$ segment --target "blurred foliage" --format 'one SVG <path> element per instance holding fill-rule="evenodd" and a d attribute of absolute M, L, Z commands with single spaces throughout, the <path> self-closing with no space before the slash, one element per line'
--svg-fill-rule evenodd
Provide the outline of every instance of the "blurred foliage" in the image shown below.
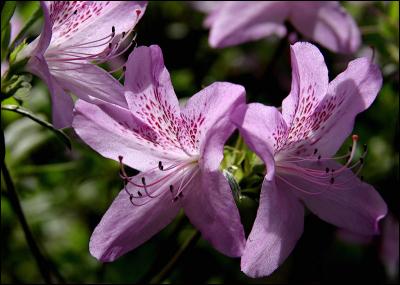
<path fill-rule="evenodd" d="M 66 130 L 72 144 L 71 151 L 50 130 L 19 114 L 1 110 L 1 124 L 5 134 L 6 150 L 6 161 L 32 232 L 44 254 L 68 283 L 126 283 L 147 282 L 153 278 L 193 233 L 194 229 L 182 212 L 172 223 L 146 243 L 112 263 L 101 264 L 89 254 L 88 245 L 91 233 L 124 183 L 119 179 L 117 162 L 104 158 L 84 144 L 71 129 Z M 248 102 L 258 102 L 278 106 L 290 91 L 291 74 L 289 44 L 276 38 L 272 38 L 223 49 L 211 49 L 208 44 L 208 31 L 202 27 L 204 15 L 183 2 L 150 2 L 144 16 L 137 26 L 137 41 L 139 45 L 157 44 L 162 48 L 166 66 L 170 72 L 178 98 L 187 98 L 214 81 L 228 81 L 246 86 Z M 399 2 L 344 2 L 344 6 L 354 17 L 363 34 L 363 47 L 353 56 L 338 55 L 320 47 L 327 63 L 331 79 L 343 71 L 349 61 L 359 56 L 375 57 L 383 72 L 384 78 L 382 90 L 371 108 L 357 117 L 354 133 L 359 134 L 361 143 L 368 143 L 369 151 L 363 171 L 364 179 L 373 185 L 383 197 L 396 218 L 400 218 L 398 184 L 399 178 Z M 320 220 L 315 215 L 307 215 L 303 234 L 292 254 L 277 271 L 265 279 L 248 279 L 240 270 L 240 259 L 229 258 L 217 252 L 202 238 L 181 258 L 167 278 L 165 283 L 222 283 L 349 282 L 399 282 L 388 278 L 379 257 L 380 237 L 376 237 L 370 245 L 350 245 L 336 238 L 336 228 Z M 247 235 L 255 218 L 260 188 L 265 170 L 260 160 L 250 152 L 235 132 L 225 149 L 225 158 L 221 166 L 235 187 L 235 195 Z M 29 249 L 17 218 L 8 200 L 2 178 L 1 205 L 1 283 L 39 283 L 43 281 Z M 46 121 L 51 121 L 51 106 L 47 88 L 36 76 L 30 83 L 29 92 L 4 100 L 1 105 L 21 105 Z M 29 23 L 38 12 L 38 1 L 17 2 L 15 17 L 20 17 L 22 22 Z M 28 43 L 40 33 L 41 21 L 34 21 L 26 30 Z M 2 12 L 2 32 L 6 33 L 2 42 L 2 55 L 9 41 L 9 25 L 3 25 L 4 18 Z M 344 152 L 350 143 L 348 139 L 340 152 Z"/>

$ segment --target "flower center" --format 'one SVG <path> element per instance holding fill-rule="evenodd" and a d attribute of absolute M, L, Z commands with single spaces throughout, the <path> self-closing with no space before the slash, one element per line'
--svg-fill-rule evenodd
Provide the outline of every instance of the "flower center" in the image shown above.
<path fill-rule="evenodd" d="M 363 146 L 363 151 L 360 157 L 356 161 L 355 156 L 357 147 L 358 135 L 353 135 L 352 137 L 353 143 L 347 154 L 335 157 L 324 157 L 318 153 L 318 149 L 315 149 L 314 152 L 311 156 L 301 157 L 280 153 L 276 155 L 276 177 L 282 182 L 287 184 L 292 188 L 309 195 L 315 195 L 320 194 L 328 190 L 352 189 L 355 186 L 348 182 L 352 181 L 353 175 L 349 175 L 348 170 L 355 170 L 355 175 L 358 176 L 363 168 L 364 160 L 367 153 L 367 145 Z M 322 190 L 312 192 L 312 191 L 305 189 L 303 183 L 296 184 L 287 177 L 291 176 L 300 177 L 307 182 L 315 185 L 319 185 Z M 330 168 L 330 165 L 338 159 L 347 159 L 346 163 L 337 169 Z M 361 181 L 363 178 L 361 175 Z"/>
<path fill-rule="evenodd" d="M 198 166 L 199 157 L 197 156 L 183 161 L 179 161 L 166 165 L 161 161 L 159 161 L 158 166 L 148 171 L 147 173 L 152 173 L 150 182 L 146 175 L 139 174 L 133 177 L 129 177 L 126 173 L 122 162 L 123 157 L 119 155 L 120 167 L 120 176 L 124 182 L 124 189 L 128 195 L 131 203 L 135 206 L 142 206 L 148 203 L 153 199 L 158 197 L 166 191 L 171 192 L 171 201 L 176 202 L 184 196 L 183 192 L 200 170 Z M 132 191 L 128 190 L 127 185 L 129 184 L 134 187 Z"/>

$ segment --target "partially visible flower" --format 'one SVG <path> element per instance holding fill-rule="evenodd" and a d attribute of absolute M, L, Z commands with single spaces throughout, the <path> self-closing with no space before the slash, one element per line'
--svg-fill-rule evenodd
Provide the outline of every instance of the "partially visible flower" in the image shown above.
<path fill-rule="evenodd" d="M 15 12 L 11 18 L 10 23 L 10 42 L 12 42 L 13 41 L 20 31 L 22 27 L 22 20 L 16 10 Z M 5 60 L 1 62 L 1 76 L 3 76 L 8 69 L 9 67 L 9 62 L 6 60 Z"/>
<path fill-rule="evenodd" d="M 102 261 L 112 261 L 143 243 L 171 222 L 182 207 L 190 221 L 216 249 L 229 256 L 241 256 L 245 242 L 244 233 L 239 214 L 228 183 L 218 168 L 223 157 L 223 145 L 236 127 L 229 120 L 231 112 L 238 106 L 245 103 L 245 91 L 242 86 L 223 82 L 215 83 L 207 87 L 190 98 L 184 107 L 180 107 L 167 70 L 164 65 L 162 53 L 158 46 L 136 48 L 128 58 L 125 82 L 126 86 L 125 94 L 129 109 L 121 108 L 111 104 L 100 107 L 80 100 L 76 103 L 73 127 L 81 138 L 90 146 L 104 156 L 119 161 L 121 165 L 121 175 L 126 185 L 110 207 L 95 230 L 90 241 L 90 253 Z M 137 176 L 128 177 L 123 168 L 122 163 L 141 171 Z"/>
<path fill-rule="evenodd" d="M 366 145 L 360 158 L 355 159 L 358 136 L 353 135 L 353 144 L 346 155 L 332 157 L 352 131 L 356 115 L 370 106 L 376 97 L 381 87 L 382 77 L 379 69 L 366 58 L 360 58 L 350 62 L 346 70 L 329 83 L 328 78 L 328 71 L 322 55 L 316 47 L 307 43 L 297 43 L 291 46 L 292 74 L 292 86 L 290 94 L 282 103 L 282 113 L 275 108 L 256 103 L 239 107 L 233 118 L 246 142 L 263 160 L 268 168 L 262 187 L 259 207 L 253 228 L 248 238 L 241 262 L 241 269 L 252 278 L 271 274 L 289 255 L 303 231 L 304 205 L 322 219 L 339 227 L 364 235 L 378 234 L 378 222 L 386 215 L 387 209 L 386 204 L 374 188 L 357 177 L 362 168 L 367 150 Z M 342 158 L 347 162 L 343 165 L 335 161 Z"/>
<path fill-rule="evenodd" d="M 133 1 L 50 1 L 41 3 L 44 16 L 44 25 L 41 35 L 22 51 L 20 57 L 31 56 L 27 66 L 27 70 L 42 78 L 47 84 L 52 96 L 53 116 L 53 123 L 58 128 L 71 126 L 73 103 L 71 98 L 65 92 L 70 91 L 81 99 L 97 104 L 108 102 L 127 108 L 122 85 L 104 70 L 92 63 L 98 64 L 116 57 L 126 49 L 120 51 L 120 45 L 130 33 L 145 11 L 147 2 Z"/>
<path fill-rule="evenodd" d="M 383 224 L 380 251 L 380 256 L 382 261 L 385 266 L 386 272 L 390 279 L 394 280 L 398 279 L 399 275 L 399 222 L 393 215 L 389 215 L 384 219 Z"/>
<path fill-rule="evenodd" d="M 224 3 L 215 2 L 213 9 L 209 4 L 205 10 L 200 6 L 200 10 L 208 11 L 208 16 L 203 24 L 210 29 L 209 42 L 212 47 L 219 48 L 236 45 L 242 43 L 259 39 L 273 35 L 282 37 L 287 33 L 284 21 L 289 21 L 295 28 L 295 29 L 308 38 L 335 52 L 348 53 L 356 52 L 360 44 L 361 38 L 359 30 L 353 18 L 342 8 L 338 2 L 326 1 L 301 1 L 297 2 L 285 1 L 224 1 Z"/>

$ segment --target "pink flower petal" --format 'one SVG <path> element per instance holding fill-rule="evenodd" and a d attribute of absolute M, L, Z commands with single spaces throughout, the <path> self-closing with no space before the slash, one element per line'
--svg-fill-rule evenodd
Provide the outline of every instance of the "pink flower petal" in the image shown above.
<path fill-rule="evenodd" d="M 333 161 L 322 161 L 311 163 L 298 163 L 299 166 L 307 168 L 316 169 L 324 172 L 325 168 L 336 170 L 332 176 L 334 179 L 332 184 L 330 181 L 331 177 L 327 174 L 325 179 L 316 179 L 312 177 L 304 175 L 281 174 L 277 179 L 277 186 L 280 189 L 288 189 L 295 195 L 301 199 L 309 209 L 322 219 L 341 228 L 343 228 L 359 234 L 366 235 L 379 234 L 378 222 L 387 214 L 387 207 L 384 201 L 375 189 L 370 185 L 361 181 L 351 170 L 341 168 L 341 165 Z"/>
<path fill-rule="evenodd" d="M 66 63 L 52 63 L 49 70 L 59 83 L 62 88 L 71 92 L 80 98 L 88 102 L 96 104 L 107 102 L 127 108 L 128 106 L 124 96 L 124 88 L 119 82 L 103 69 L 93 64 L 81 64 L 78 68 L 74 65 Z"/>
<path fill-rule="evenodd" d="M 356 51 L 360 45 L 361 39 L 360 31 L 352 17 L 342 8 L 338 2 L 320 2 L 306 3 L 295 3 L 290 18 L 290 20 L 293 24 L 301 33 L 335 52 L 348 53 L 352 53 Z"/>
<path fill-rule="evenodd" d="M 125 84 L 126 91 L 125 95 L 130 109 L 133 114 L 156 133 L 158 138 L 158 143 L 163 145 L 167 149 L 173 150 L 178 153 L 186 154 L 186 146 L 181 144 L 179 140 L 179 132 L 186 130 L 181 125 L 180 111 L 179 104 L 172 85 L 168 71 L 165 67 L 161 50 L 158 46 L 154 45 L 150 47 L 139 47 L 130 55 L 127 64 Z"/>
<path fill-rule="evenodd" d="M 267 36 L 274 35 L 282 36 L 287 32 L 283 24 L 284 20 L 288 15 L 289 9 L 285 3 L 273 2 L 251 1 L 237 1 L 229 2 L 220 7 L 221 10 L 212 14 L 212 19 L 207 19 L 207 25 L 211 26 L 209 40 L 210 46 L 220 48 L 234 45 L 249 41 L 260 39 Z"/>
<path fill-rule="evenodd" d="M 233 132 L 236 127 L 229 121 L 230 114 L 240 105 L 245 103 L 245 91 L 243 86 L 224 82 L 216 82 L 197 93 L 190 98 L 185 106 L 181 110 L 181 115 L 184 125 L 188 131 L 186 136 L 181 139 L 182 145 L 191 145 L 195 149 L 199 149 L 203 156 L 204 166 L 209 170 L 217 170 L 223 157 L 223 147 L 226 141 Z"/>
<path fill-rule="evenodd" d="M 190 187 L 185 195 L 183 203 L 184 211 L 193 225 L 200 230 L 204 239 L 209 241 L 215 248 L 224 254 L 229 256 L 236 257 L 241 256 L 245 243 L 244 231 L 240 219 L 239 213 L 234 200 L 228 183 L 224 176 L 217 170 L 212 172 L 202 172 Z"/>
<path fill-rule="evenodd" d="M 329 81 L 327 68 L 323 57 L 319 50 L 314 45 L 304 42 L 299 42 L 291 46 L 292 81 L 292 86 L 290 94 L 282 101 L 282 114 L 287 124 L 296 127 L 301 123 L 303 124 L 305 119 L 312 114 L 326 94 Z M 292 129 L 288 131 L 293 134 L 292 141 L 299 139 L 295 134 L 296 129 Z"/>
<path fill-rule="evenodd" d="M 155 190 L 158 196 L 154 198 L 147 197 L 143 190 L 130 184 L 127 189 L 133 195 L 140 197 L 132 199 L 133 205 L 130 201 L 129 194 L 124 190 L 122 190 L 104 215 L 102 219 L 94 231 L 90 240 L 89 248 L 92 255 L 103 262 L 113 261 L 125 253 L 137 247 L 168 225 L 178 213 L 180 208 L 180 203 L 173 202 L 169 190 L 169 185 L 178 182 L 176 180 L 161 182 Z M 142 177 L 146 177 L 149 185 L 151 181 L 159 180 L 161 172 L 157 170 L 138 174 L 132 181 L 139 184 Z M 137 193 L 140 189 L 142 196 Z"/>
<path fill-rule="evenodd" d="M 356 115 L 369 107 L 375 99 L 382 85 L 382 76 L 379 68 L 366 58 L 360 58 L 350 62 L 346 70 L 337 76 L 329 85 L 327 94 L 310 119 L 313 123 L 315 128 L 312 138 L 309 142 L 312 148 L 318 148 L 321 154 L 329 156 L 335 154 L 345 140 L 352 132 Z"/>
<path fill-rule="evenodd" d="M 278 145 L 279 145 L 284 141 L 287 128 L 285 121 L 279 111 L 273 107 L 263 105 L 259 103 L 252 103 L 245 106 L 241 106 L 237 108 L 232 117 L 233 122 L 237 125 L 247 145 L 263 160 L 267 167 L 268 175 L 267 177 L 273 177 L 275 165 L 273 156 Z"/>
<path fill-rule="evenodd" d="M 148 1 L 78 1 L 74 2 L 70 1 L 54 1 L 47 4 L 52 22 L 53 35 L 51 45 L 53 48 L 64 49 L 68 48 L 71 51 L 90 53 L 98 53 L 105 49 L 107 45 L 99 47 L 99 43 L 105 42 L 105 40 L 94 43 L 92 41 L 100 40 L 110 35 L 114 26 L 116 35 L 120 34 L 123 32 L 129 32 L 136 24 L 143 15 Z M 82 49 L 82 43 L 91 43 L 93 44 L 87 44 Z"/>
<path fill-rule="evenodd" d="M 76 102 L 73 126 L 78 135 L 90 146 L 105 157 L 118 161 L 118 156 L 123 156 L 123 163 L 142 171 L 157 167 L 158 161 L 165 161 L 185 159 L 188 156 L 183 156 L 178 153 L 164 149 L 163 146 L 157 143 L 157 134 L 151 129 L 133 116 L 128 110 L 107 104 L 107 113 L 103 111 L 97 106 L 81 100 Z"/>
<path fill-rule="evenodd" d="M 64 91 L 60 86 L 56 80 L 50 75 L 49 69 L 43 55 L 36 55 L 38 56 L 31 57 L 28 63 L 28 68 L 32 73 L 36 74 L 41 77 L 45 81 L 48 86 L 51 95 L 52 105 L 52 122 L 55 128 L 62 128 L 71 126 L 72 120 L 73 101 Z"/>
<path fill-rule="evenodd" d="M 255 278 L 269 275 L 279 267 L 292 251 L 301 235 L 303 231 L 304 211 L 303 207 L 296 198 L 284 189 L 278 189 L 274 181 L 269 181 L 265 179 L 262 186 L 259 206 L 256 219 L 251 232 L 247 240 L 246 246 L 241 261 L 241 270 L 248 276 Z"/>

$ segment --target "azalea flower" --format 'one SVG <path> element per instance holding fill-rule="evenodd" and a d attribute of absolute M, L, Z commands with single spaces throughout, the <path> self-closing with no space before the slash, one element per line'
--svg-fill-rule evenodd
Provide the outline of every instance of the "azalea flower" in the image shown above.
<path fill-rule="evenodd" d="M 182 207 L 191 222 L 216 249 L 229 256 L 241 256 L 245 242 L 244 233 L 239 214 L 228 183 L 218 168 L 222 159 L 224 143 L 236 128 L 229 120 L 230 113 L 238 106 L 245 103 L 245 92 L 243 86 L 222 82 L 214 83 L 192 96 L 184 106 L 179 106 L 168 72 L 164 65 L 162 53 L 158 46 L 138 47 L 128 58 L 125 82 L 125 94 L 129 109 L 109 104 L 104 109 L 80 100 L 76 102 L 73 127 L 81 138 L 90 146 L 104 156 L 121 162 L 121 176 L 126 185 L 114 201 L 94 231 L 90 241 L 90 253 L 101 261 L 112 261 L 143 243 L 171 222 Z M 127 177 L 122 164 L 138 169 L 140 173 L 133 177 Z"/>
<path fill-rule="evenodd" d="M 284 22 L 288 21 L 293 25 L 295 29 L 308 38 L 335 52 L 348 53 L 355 52 L 359 47 L 361 38 L 359 30 L 353 18 L 342 8 L 338 2 L 328 1 L 301 1 L 297 2 L 281 1 L 222 1 L 214 4 L 214 9 L 208 5 L 199 7 L 200 10 L 209 11 L 204 24 L 210 31 L 209 42 L 212 47 L 219 48 L 231 46 L 250 41 L 257 40 L 269 36 L 274 35 L 282 37 L 287 33 Z"/>
<path fill-rule="evenodd" d="M 53 118 L 54 125 L 59 128 L 71 126 L 73 103 L 71 98 L 66 95 L 66 91 L 70 91 L 81 99 L 97 104 L 108 102 L 122 106 L 128 107 L 123 95 L 123 86 L 108 73 L 91 62 L 102 63 L 116 57 L 130 47 L 130 45 L 121 51 L 120 46 L 128 36 L 145 11 L 147 3 L 139 1 L 92 1 L 50 1 L 41 3 L 44 16 L 44 25 L 40 37 L 36 39 L 22 51 L 20 57 L 31 56 L 27 66 L 27 70 L 39 76 L 46 82 L 52 96 Z"/>
<path fill-rule="evenodd" d="M 290 253 L 303 232 L 304 206 L 323 220 L 356 233 L 367 235 L 378 233 L 378 223 L 385 215 L 387 211 L 386 204 L 372 186 L 359 179 L 357 175 L 361 170 L 368 149 L 364 146 L 362 155 L 356 160 L 358 136 L 352 135 L 353 144 L 348 154 L 332 157 L 352 131 L 356 115 L 370 106 L 376 97 L 381 87 L 382 77 L 379 69 L 366 58 L 361 58 L 351 61 L 346 70 L 329 83 L 328 72 L 323 56 L 316 47 L 308 43 L 297 43 L 291 46 L 292 74 L 292 87 L 289 96 L 284 99 L 281 112 L 274 108 L 255 103 L 239 107 L 233 118 L 246 142 L 266 164 L 267 172 L 262 185 L 259 208 L 241 260 L 241 270 L 251 277 L 257 277 L 269 275 L 283 262 Z M 337 162 L 338 158 L 346 161 L 344 166 Z"/>

